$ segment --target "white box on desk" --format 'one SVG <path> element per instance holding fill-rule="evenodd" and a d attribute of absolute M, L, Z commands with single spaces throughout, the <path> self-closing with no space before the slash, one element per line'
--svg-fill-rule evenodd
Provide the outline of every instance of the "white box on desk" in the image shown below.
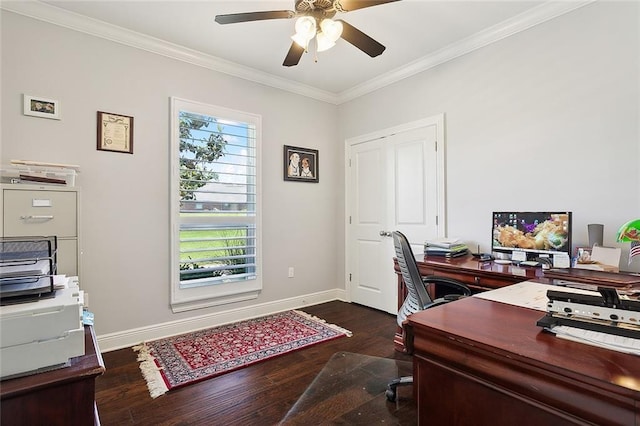
<path fill-rule="evenodd" d="M 0 378 L 16 375 L 29 372 L 37 372 L 37 370 L 64 364 L 71 358 L 84 355 L 85 351 L 84 339 L 84 327 L 74 330 L 70 330 L 63 335 L 49 340 L 33 342 L 4 348 L 0 348 Z"/>
<path fill-rule="evenodd" d="M 75 330 L 82 327 L 83 293 L 76 287 L 70 287 L 56 291 L 55 297 L 43 299 L 32 302 L 4 306 L 0 307 L 0 348 L 46 340 L 63 336 L 71 330 Z"/>

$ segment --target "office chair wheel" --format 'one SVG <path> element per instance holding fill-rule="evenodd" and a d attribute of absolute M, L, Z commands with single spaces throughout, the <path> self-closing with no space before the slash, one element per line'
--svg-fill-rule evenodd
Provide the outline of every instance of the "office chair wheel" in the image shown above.
<path fill-rule="evenodd" d="M 390 388 L 390 387 L 386 390 L 385 395 L 386 397 L 389 402 L 395 402 L 396 398 L 396 389 L 394 388 Z"/>
<path fill-rule="evenodd" d="M 400 386 L 410 385 L 413 384 L 413 376 L 405 376 L 401 377 L 395 379 L 388 383 L 387 388 L 385 394 L 388 401 L 393 402 L 397 399 L 397 387 Z"/>

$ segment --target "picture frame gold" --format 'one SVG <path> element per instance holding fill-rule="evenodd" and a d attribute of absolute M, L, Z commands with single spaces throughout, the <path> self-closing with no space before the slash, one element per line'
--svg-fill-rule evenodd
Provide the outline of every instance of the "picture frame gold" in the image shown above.
<path fill-rule="evenodd" d="M 97 150 L 134 154 L 133 153 L 133 135 L 134 117 L 120 114 L 98 111 L 97 114 Z"/>
<path fill-rule="evenodd" d="M 319 183 L 319 155 L 318 150 L 284 145 L 283 169 L 285 181 L 294 181 L 315 183 Z"/>

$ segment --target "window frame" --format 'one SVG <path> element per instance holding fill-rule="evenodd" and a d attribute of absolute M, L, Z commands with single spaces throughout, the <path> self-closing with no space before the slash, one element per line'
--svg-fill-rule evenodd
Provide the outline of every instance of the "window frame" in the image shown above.
<path fill-rule="evenodd" d="M 262 239 L 261 164 L 261 116 L 214 105 L 184 99 L 171 96 L 170 138 L 170 303 L 173 313 L 253 299 L 257 298 L 262 288 Z M 255 183 L 256 187 L 255 200 L 255 236 L 256 240 L 255 249 L 255 279 L 226 282 L 184 288 L 180 286 L 180 155 L 179 151 L 180 143 L 179 111 L 187 111 L 221 119 L 227 119 L 249 124 L 255 126 Z"/>

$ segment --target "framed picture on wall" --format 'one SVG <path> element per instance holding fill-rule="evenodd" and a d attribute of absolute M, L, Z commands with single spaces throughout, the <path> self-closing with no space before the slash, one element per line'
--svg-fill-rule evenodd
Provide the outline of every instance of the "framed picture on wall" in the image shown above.
<path fill-rule="evenodd" d="M 133 117 L 124 115 L 98 111 L 97 114 L 97 149 L 100 150 L 133 154 Z"/>
<path fill-rule="evenodd" d="M 24 94 L 23 97 L 23 114 L 25 115 L 60 120 L 60 105 L 58 101 L 41 97 Z"/>
<path fill-rule="evenodd" d="M 284 145 L 284 156 L 283 160 L 284 170 L 284 180 L 289 181 L 310 182 L 315 183 L 319 182 L 319 165 L 318 150 Z"/>

